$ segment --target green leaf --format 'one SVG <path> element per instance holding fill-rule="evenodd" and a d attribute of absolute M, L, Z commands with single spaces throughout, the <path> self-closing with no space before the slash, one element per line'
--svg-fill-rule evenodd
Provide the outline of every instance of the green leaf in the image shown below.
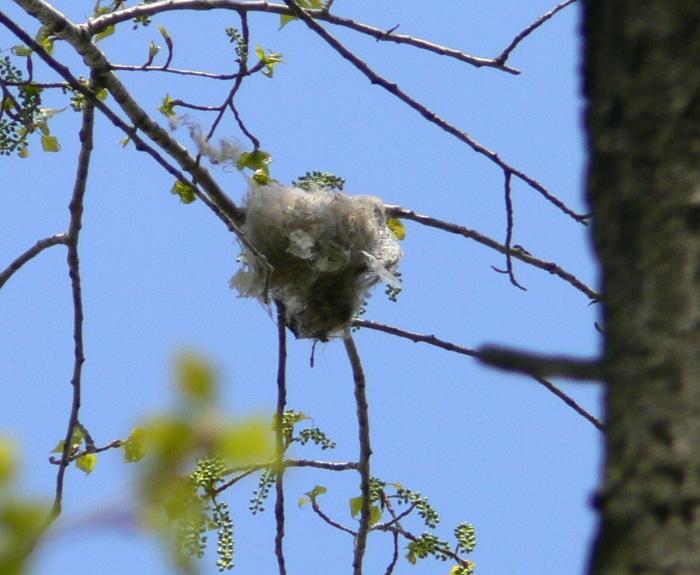
<path fill-rule="evenodd" d="M 78 458 L 76 461 L 76 466 L 80 469 L 85 472 L 86 475 L 91 473 L 95 468 L 97 464 L 97 455 L 93 453 L 86 453 Z"/>
<path fill-rule="evenodd" d="M 288 14 L 283 14 L 281 15 L 280 16 L 280 25 L 279 30 L 283 29 L 289 22 L 299 19 L 296 16 Z"/>
<path fill-rule="evenodd" d="M 218 384 L 216 372 L 210 364 L 202 357 L 193 353 L 184 353 L 178 357 L 176 364 L 178 390 L 185 395 L 187 399 L 199 402 L 204 401 L 209 401 L 215 398 Z"/>
<path fill-rule="evenodd" d="M 237 162 L 237 169 L 242 170 L 248 168 L 254 171 L 262 170 L 266 173 L 269 173 L 269 165 L 272 161 L 272 157 L 269 153 L 261 150 L 250 152 L 245 152 L 241 154 Z"/>
<path fill-rule="evenodd" d="M 399 241 L 403 241 L 406 236 L 406 230 L 403 224 L 400 219 L 393 217 L 388 219 L 386 225 L 394 235 Z"/>
<path fill-rule="evenodd" d="M 177 180 L 174 184 L 171 189 L 171 193 L 179 196 L 182 203 L 185 204 L 189 204 L 195 201 L 197 197 L 193 188 L 187 183 L 180 180 Z"/>
<path fill-rule="evenodd" d="M 262 47 L 258 45 L 256 48 L 256 54 L 259 58 L 261 63 L 266 67 L 262 72 L 266 77 L 272 78 L 274 74 L 274 70 L 275 66 L 283 61 L 281 53 L 268 52 Z"/>
<path fill-rule="evenodd" d="M 149 61 L 152 61 L 154 57 L 158 54 L 161 48 L 160 46 L 155 43 L 155 42 L 151 41 L 149 47 Z"/>
<path fill-rule="evenodd" d="M 313 489 L 305 494 L 306 495 L 308 496 L 311 501 L 315 501 L 316 497 L 327 492 L 327 488 L 323 486 L 317 485 L 313 488 Z"/>
<path fill-rule="evenodd" d="M 350 499 L 349 504 L 350 502 L 350 508 L 352 517 L 357 516 L 361 512 L 363 501 L 363 497 L 355 497 Z"/>
<path fill-rule="evenodd" d="M 164 25 L 160 25 L 159 24 L 158 29 L 161 35 L 166 42 L 171 41 L 171 37 L 169 33 Z"/>
<path fill-rule="evenodd" d="M 122 147 L 126 147 L 131 141 L 131 138 L 128 136 L 124 138 L 119 140 L 118 142 Z"/>
<path fill-rule="evenodd" d="M 110 36 L 114 33 L 116 28 L 115 25 L 109 25 L 111 26 L 107 26 L 104 30 L 95 35 L 94 40 L 95 42 L 99 42 L 106 38 Z"/>
<path fill-rule="evenodd" d="M 42 135 L 41 140 L 42 147 L 45 152 L 56 152 L 60 151 L 60 144 L 58 140 L 55 136 L 49 135 Z"/>
<path fill-rule="evenodd" d="M 27 158 L 31 155 L 30 154 L 28 146 L 24 146 L 20 149 L 19 154 L 20 158 Z"/>
<path fill-rule="evenodd" d="M 17 467 L 17 456 L 15 443 L 8 437 L 0 437 L 0 487 L 7 485 L 12 479 L 16 473 Z"/>
<path fill-rule="evenodd" d="M 165 116 L 170 117 L 175 115 L 174 108 L 175 101 L 168 93 L 162 100 L 161 106 L 157 109 Z"/>
<path fill-rule="evenodd" d="M 132 463 L 140 461 L 145 455 L 146 451 L 145 444 L 147 433 L 145 429 L 140 427 L 135 427 L 123 445 L 124 453 L 124 461 L 127 463 Z"/>
<path fill-rule="evenodd" d="M 106 88 L 102 88 L 97 92 L 96 96 L 100 101 L 104 101 L 108 98 L 109 94 L 109 92 Z"/>
<path fill-rule="evenodd" d="M 380 521 L 382 516 L 382 509 L 378 506 L 372 506 L 370 510 L 370 518 L 369 523 L 371 527 Z"/>
<path fill-rule="evenodd" d="M 11 48 L 12 54 L 18 57 L 28 57 L 32 55 L 33 51 L 29 47 L 22 45 L 16 45 Z"/>
<path fill-rule="evenodd" d="M 259 169 L 254 171 L 253 178 L 252 178 L 257 184 L 262 185 L 266 185 L 270 183 L 271 179 L 267 170 Z"/>

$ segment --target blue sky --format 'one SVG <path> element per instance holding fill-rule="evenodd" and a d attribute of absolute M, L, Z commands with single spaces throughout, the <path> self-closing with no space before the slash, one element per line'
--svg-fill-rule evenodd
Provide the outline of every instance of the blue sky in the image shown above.
<path fill-rule="evenodd" d="M 363 329 L 355 335 L 367 374 L 374 449 L 373 474 L 427 494 L 443 518 L 438 533 L 447 538 L 460 520 L 476 524 L 478 574 L 582 574 L 594 528 L 590 500 L 599 474 L 601 433 L 530 379 L 486 369 L 469 358 Z M 86 357 L 82 419 L 100 444 L 124 437 L 143 418 L 173 406 L 172 359 L 181 348 L 196 348 L 217 366 L 223 378 L 222 409 L 232 417 L 274 412 L 277 330 L 258 302 L 237 298 L 227 283 L 236 270 L 237 241 L 200 202 L 185 206 L 169 193 L 173 180 L 147 156 L 119 145 L 122 135 L 100 117 L 87 195 L 81 250 L 86 320 Z M 272 80 L 259 75 L 244 82 L 237 104 L 246 122 L 273 157 L 272 176 L 287 183 L 309 170 L 331 171 L 345 178 L 348 193 L 378 195 L 385 201 L 470 227 L 501 241 L 506 235 L 502 171 L 368 81 L 298 21 L 279 32 L 277 16 L 255 15 L 250 19 L 252 42 L 285 55 Z M 520 45 L 510 60 L 523 74 L 514 76 L 328 28 L 380 73 L 544 185 L 575 209 L 584 212 L 578 8 L 566 8 Z M 408 222 L 401 269 L 406 286 L 395 304 L 378 287 L 365 317 L 474 348 L 492 342 L 537 351 L 591 356 L 597 352 L 596 307 L 560 278 L 516 262 L 516 275 L 527 291 L 517 289 L 490 267 L 505 265 L 501 255 L 470 241 Z M 0 432 L 15 435 L 23 451 L 22 491 L 50 498 L 56 471 L 46 457 L 64 432 L 70 404 L 72 310 L 64 249 L 55 246 L 23 268 L 0 292 Z M 65 514 L 37 556 L 34 573 L 146 573 L 157 575 L 172 572 L 155 540 L 132 526 L 111 523 L 112 512 L 133 504 L 134 469 L 122 464 L 120 452 L 106 452 L 92 476 L 71 468 L 67 478 Z M 30 159 L 1 158 L 4 209 L 0 213 L 0 269 L 39 238 L 66 230 L 80 116 L 68 110 L 56 117 L 51 128 L 63 144 L 60 154 L 43 153 L 35 140 Z M 338 2 L 333 10 L 383 28 L 393 28 L 480 56 L 496 56 L 515 34 L 553 6 L 548 1 L 478 0 L 467 2 Z M 309 414 L 339 444 L 334 453 L 323 452 L 323 458 L 353 459 L 357 451 L 351 373 L 340 341 L 317 346 L 315 368 L 309 368 L 310 341 L 289 341 L 289 407 Z M 286 545 L 290 573 L 348 573 L 352 560 L 352 541 L 321 523 L 309 509 L 297 509 L 296 499 L 317 484 L 327 485 L 324 508 L 340 521 L 351 524 L 347 501 L 357 493 L 357 475 L 295 469 L 287 478 L 289 524 Z M 514 180 L 515 242 L 543 259 L 556 261 L 594 287 L 597 279 L 586 231 L 521 182 Z M 176 67 L 232 71 L 234 54 L 222 29 L 239 23 L 234 13 L 218 11 L 158 17 L 174 38 Z M 250 480 L 229 494 L 238 544 L 235 574 L 275 573 L 272 514 L 250 517 L 246 505 L 256 482 Z M 121 75 L 145 108 L 154 114 L 164 94 L 210 106 L 221 102 L 230 85 L 160 74 Z M 127 23 L 101 46 L 116 63 L 142 63 L 151 40 L 163 44 L 155 25 L 134 32 Z M 382 573 L 392 554 L 389 535 L 370 536 L 367 573 Z M 597 386 L 560 382 L 562 388 L 594 413 L 600 413 Z M 238 172 L 213 169 L 216 179 L 236 202 L 243 198 L 247 184 Z M 447 574 L 448 565 L 428 559 L 413 566 L 402 560 L 396 574 Z M 92 2 L 55 2 L 76 22 L 90 14 Z M 68 46 L 57 44 L 56 56 L 84 73 Z M 244 141 L 232 118 L 228 117 L 217 134 Z M 0 28 L 0 50 L 19 43 Z M 216 573 L 213 555 L 202 561 L 202 573 Z M 35 31 L 17 7 L 2 8 Z M 66 106 L 58 96 L 48 96 L 47 106 Z M 312 448 L 295 456 L 322 457 Z M 175 134 L 189 145 L 184 129 Z"/>

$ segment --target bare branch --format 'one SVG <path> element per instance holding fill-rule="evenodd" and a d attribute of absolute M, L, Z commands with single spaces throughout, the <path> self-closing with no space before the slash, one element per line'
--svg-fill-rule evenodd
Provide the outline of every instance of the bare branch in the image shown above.
<path fill-rule="evenodd" d="M 114 11 L 114 12 L 96 17 L 87 22 L 88 31 L 92 36 L 108 27 L 137 17 L 150 16 L 165 12 L 177 10 L 194 10 L 201 11 L 218 9 L 231 10 L 239 12 L 262 12 L 272 14 L 288 15 L 294 13 L 288 6 L 264 1 L 206 0 L 164 0 L 162 1 L 139 5 Z M 489 67 L 513 74 L 519 74 L 518 70 L 495 58 L 487 58 L 472 56 L 463 51 L 404 34 L 397 34 L 392 30 L 388 31 L 347 18 L 330 13 L 331 4 L 327 4 L 323 10 L 307 10 L 310 17 L 358 32 L 374 38 L 378 41 L 384 41 L 407 45 L 460 61 L 476 67 Z"/>
<path fill-rule="evenodd" d="M 577 380 L 602 380 L 602 367 L 600 362 L 596 360 L 587 360 L 565 356 L 550 356 L 530 353 L 512 349 L 495 346 L 484 346 L 479 349 L 477 357 L 483 363 L 503 370 L 516 372 L 538 377 L 562 377 Z"/>
<path fill-rule="evenodd" d="M 81 144 L 72 197 L 69 205 L 70 225 L 66 240 L 68 250 L 67 261 L 70 277 L 74 315 L 73 328 L 74 352 L 74 363 L 71 383 L 73 390 L 71 408 L 61 459 L 57 475 L 54 501 L 49 521 L 59 516 L 61 512 L 65 474 L 69 461 L 74 431 L 79 425 L 79 414 L 81 405 L 82 383 L 82 367 L 85 362 L 83 332 L 83 321 L 84 317 L 79 252 L 79 241 L 82 224 L 83 204 L 93 146 L 94 110 L 93 104 L 87 100 L 83 108 L 82 121 L 79 137 Z"/>
<path fill-rule="evenodd" d="M 367 542 L 367 538 L 370 527 L 370 460 L 371 452 L 368 406 L 366 394 L 366 383 L 361 360 L 353 339 L 351 335 L 347 335 L 344 341 L 347 354 L 352 368 L 355 392 L 360 449 L 359 466 L 359 471 L 361 478 L 361 494 L 362 500 L 359 527 L 355 540 L 355 545 L 353 565 L 354 575 L 362 575 L 362 565 Z"/>
<path fill-rule="evenodd" d="M 416 342 L 426 343 L 443 349 L 464 355 L 481 359 L 482 355 L 481 350 L 475 350 L 456 345 L 452 343 L 438 338 L 433 335 L 423 335 L 373 321 L 365 320 L 356 318 L 352 321 L 354 326 L 372 329 L 393 335 Z M 550 382 L 540 376 L 532 376 L 535 380 L 563 401 L 577 413 L 585 418 L 601 431 L 604 431 L 604 425 L 596 418 L 582 407 L 574 400 Z"/>
<path fill-rule="evenodd" d="M 508 172 L 525 182 L 561 211 L 579 223 L 586 223 L 589 216 L 576 213 L 563 202 L 553 195 L 538 181 L 507 163 L 495 152 L 485 147 L 467 133 L 452 125 L 406 93 L 395 83 L 390 82 L 377 73 L 326 30 L 307 13 L 293 0 L 284 0 L 296 16 L 300 18 L 346 60 L 366 76 L 370 82 L 383 88 L 420 114 L 429 122 L 434 124 L 466 144 L 473 150 L 489 159 L 505 172 Z"/>
<path fill-rule="evenodd" d="M 513 51 L 522 41 L 534 31 L 557 13 L 575 2 L 577 0 L 565 0 L 559 4 L 554 8 L 542 16 L 514 37 L 511 42 L 495 60 L 505 65 L 506 62 Z"/>
<path fill-rule="evenodd" d="M 506 254 L 506 246 L 474 230 L 449 222 L 417 213 L 412 210 L 400 206 L 390 205 L 385 205 L 385 211 L 389 215 L 414 221 L 423 225 L 436 228 L 471 239 L 501 253 Z M 599 301 L 601 296 L 571 273 L 565 270 L 555 263 L 539 259 L 533 256 L 521 246 L 513 246 L 510 250 L 510 256 L 559 277 L 583 293 L 593 301 Z"/>
<path fill-rule="evenodd" d="M 0 273 L 0 288 L 24 265 L 37 256 L 46 249 L 55 245 L 66 244 L 67 234 L 61 233 L 39 240 L 30 248 L 25 251 L 7 266 L 7 268 Z"/>
<path fill-rule="evenodd" d="M 286 383 L 286 320 L 284 306 L 277 301 L 278 354 L 277 393 L 276 424 L 275 428 L 276 444 L 276 464 L 275 481 L 276 491 L 275 514 L 276 527 L 275 546 L 275 551 L 280 575 L 286 575 L 286 568 L 283 547 L 283 542 L 285 531 L 285 519 L 283 477 L 285 468 L 283 464 L 286 445 L 282 423 L 286 407 L 287 396 Z"/>

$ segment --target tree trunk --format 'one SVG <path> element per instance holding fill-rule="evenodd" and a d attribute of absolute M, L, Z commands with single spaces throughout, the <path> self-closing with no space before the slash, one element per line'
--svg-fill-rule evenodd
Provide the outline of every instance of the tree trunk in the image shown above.
<path fill-rule="evenodd" d="M 595 246 L 601 262 L 604 299 L 606 398 L 607 422 L 605 479 L 597 499 L 601 521 L 589 572 L 598 575 L 647 574 L 699 575 L 700 567 L 700 0 L 589 0 L 585 2 L 584 31 L 586 46 L 585 76 L 588 105 L 586 117 L 590 151 L 588 197 L 592 211 Z"/>

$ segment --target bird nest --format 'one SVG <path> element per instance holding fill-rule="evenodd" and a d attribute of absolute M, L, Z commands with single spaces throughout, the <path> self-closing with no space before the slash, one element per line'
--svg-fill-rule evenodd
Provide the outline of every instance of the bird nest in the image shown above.
<path fill-rule="evenodd" d="M 353 316 L 357 315 L 375 285 L 383 281 L 394 289 L 401 285 L 395 274 L 402 252 L 396 237 L 388 227 L 382 201 L 378 198 L 369 196 L 352 196 L 317 185 L 305 187 L 285 186 L 273 180 L 263 186 L 252 181 L 246 199 L 244 233 L 253 250 L 244 246 L 240 259 L 242 266 L 230 282 L 242 297 L 252 297 L 266 303 L 271 299 L 283 305 L 288 326 L 297 337 L 325 340 L 347 334 Z"/>

